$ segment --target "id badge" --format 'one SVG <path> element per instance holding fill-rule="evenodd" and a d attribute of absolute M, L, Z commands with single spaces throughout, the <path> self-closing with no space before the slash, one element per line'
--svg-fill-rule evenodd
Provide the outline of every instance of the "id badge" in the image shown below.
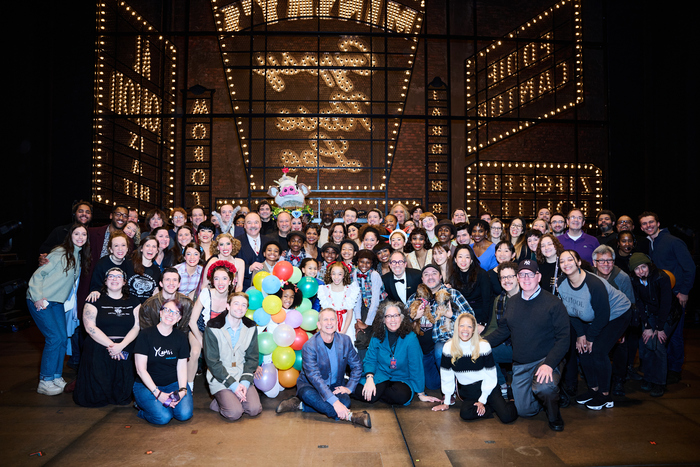
<path fill-rule="evenodd" d="M 390 369 L 396 369 L 397 367 L 397 362 L 395 358 L 395 357 L 392 356 L 390 360 Z"/>

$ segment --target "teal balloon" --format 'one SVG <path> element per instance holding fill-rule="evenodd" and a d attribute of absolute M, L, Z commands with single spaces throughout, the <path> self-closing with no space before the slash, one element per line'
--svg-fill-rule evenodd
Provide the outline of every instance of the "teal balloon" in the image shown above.
<path fill-rule="evenodd" d="M 270 354 L 277 348 L 277 344 L 275 342 L 272 333 L 266 332 L 258 334 L 258 347 L 260 355 L 266 355 Z"/>
<path fill-rule="evenodd" d="M 297 286 L 302 293 L 304 298 L 308 298 L 312 297 L 317 294 L 318 288 L 318 281 L 314 278 L 308 277 L 304 277 L 298 281 Z"/>
<path fill-rule="evenodd" d="M 264 278 L 262 282 L 262 290 L 268 294 L 274 294 L 280 290 L 281 284 L 280 279 L 273 275 L 271 275 Z"/>
<path fill-rule="evenodd" d="M 261 292 L 253 287 L 250 287 L 246 292 L 249 298 L 249 304 L 248 308 L 255 310 L 262 307 L 262 303 L 264 298 L 262 292 Z"/>
<path fill-rule="evenodd" d="M 314 310 L 306 310 L 302 315 L 302 321 L 301 328 L 306 331 L 312 331 L 317 329 L 318 315 L 319 313 Z"/>
<path fill-rule="evenodd" d="M 301 371 L 302 369 L 302 352 L 301 350 L 297 350 L 295 351 L 296 357 L 295 362 L 293 366 L 293 368 L 297 370 L 297 371 Z"/>
<path fill-rule="evenodd" d="M 259 366 L 262 366 L 264 361 L 264 354 L 260 353 L 259 354 Z"/>
<path fill-rule="evenodd" d="M 297 267 L 293 267 L 293 273 L 290 279 L 288 280 L 293 284 L 297 284 L 302 277 L 302 273 L 300 269 Z"/>
<path fill-rule="evenodd" d="M 302 313 L 311 309 L 312 309 L 312 305 L 310 300 L 307 298 L 303 298 L 301 303 L 297 308 L 297 312 L 298 310 L 301 314 Z"/>
<path fill-rule="evenodd" d="M 271 320 L 271 316 L 261 308 L 259 308 L 254 312 L 253 319 L 259 327 L 260 326 L 266 326 L 269 322 Z"/>

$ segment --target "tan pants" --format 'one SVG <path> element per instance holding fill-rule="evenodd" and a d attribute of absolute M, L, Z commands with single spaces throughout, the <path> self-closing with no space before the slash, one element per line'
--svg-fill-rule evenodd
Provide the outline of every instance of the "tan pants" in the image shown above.
<path fill-rule="evenodd" d="M 258 393 L 254 385 L 251 385 L 246 394 L 247 402 L 241 402 L 235 394 L 231 390 L 227 389 L 222 390 L 216 393 L 210 405 L 211 410 L 219 412 L 221 416 L 230 421 L 238 420 L 245 413 L 252 417 L 256 416 L 261 413 L 262 409 Z"/>

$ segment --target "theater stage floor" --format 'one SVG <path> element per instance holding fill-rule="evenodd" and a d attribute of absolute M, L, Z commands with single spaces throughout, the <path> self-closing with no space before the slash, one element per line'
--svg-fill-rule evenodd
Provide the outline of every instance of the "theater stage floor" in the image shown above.
<path fill-rule="evenodd" d="M 627 382 L 628 396 L 617 400 L 615 408 L 596 413 L 576 405 L 562 410 L 567 427 L 563 433 L 551 432 L 542 413 L 532 419 L 519 419 L 511 425 L 502 425 L 496 418 L 467 424 L 459 420 L 457 409 L 434 414 L 426 403 L 414 402 L 410 407 L 392 408 L 382 404 L 372 407 L 354 401 L 354 408 L 371 412 L 373 426 L 371 430 L 331 421 L 320 415 L 296 413 L 277 415 L 274 410 L 279 402 L 293 394 L 289 389 L 273 400 L 263 398 L 263 413 L 255 419 L 244 418 L 234 423 L 227 423 L 208 408 L 209 399 L 201 376 L 196 383 L 194 418 L 184 423 L 174 421 L 164 427 L 155 427 L 138 418 L 133 407 L 78 408 L 68 393 L 52 397 L 36 394 L 38 368 L 43 339 L 35 326 L 15 333 L 0 333 L 0 464 L 8 466 L 56 464 L 65 466 L 94 465 L 202 465 L 305 466 L 309 465 L 360 466 L 407 466 L 413 461 L 417 466 L 478 466 L 633 465 L 700 465 L 700 329 L 686 329 L 688 357 L 681 382 L 670 386 L 665 397 L 655 399 L 640 391 L 638 382 Z M 63 376 L 69 381 L 76 375 L 68 368 Z"/>

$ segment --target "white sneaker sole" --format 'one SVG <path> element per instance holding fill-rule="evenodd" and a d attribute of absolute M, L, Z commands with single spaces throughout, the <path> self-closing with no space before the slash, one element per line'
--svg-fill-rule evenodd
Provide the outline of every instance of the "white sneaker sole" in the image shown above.
<path fill-rule="evenodd" d="M 604 408 L 613 408 L 614 406 L 614 402 L 610 401 L 611 402 L 606 402 L 601 405 L 595 405 L 597 406 L 590 405 L 586 405 L 587 409 L 594 410 L 598 411 L 603 409 Z"/>

